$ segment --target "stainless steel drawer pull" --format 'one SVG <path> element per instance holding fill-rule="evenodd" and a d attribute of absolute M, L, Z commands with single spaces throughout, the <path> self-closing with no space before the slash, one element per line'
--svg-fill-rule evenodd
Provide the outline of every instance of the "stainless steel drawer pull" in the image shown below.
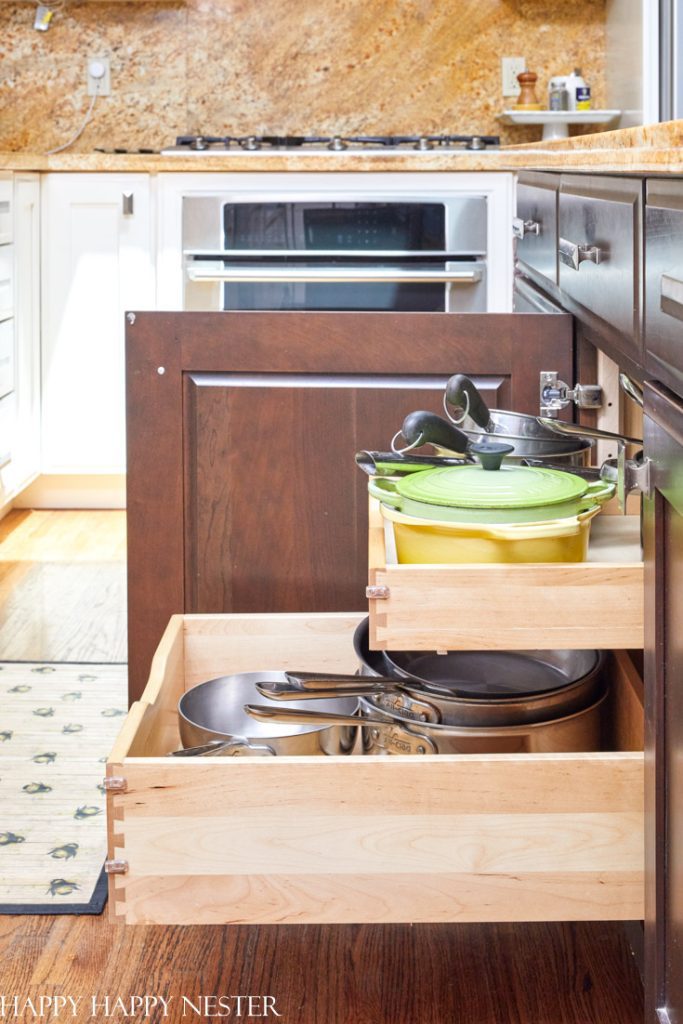
<path fill-rule="evenodd" d="M 5 453 L 0 453 L 0 470 L 4 469 L 12 460 L 12 455 L 10 451 Z"/>
<path fill-rule="evenodd" d="M 478 270 L 465 271 L 413 270 L 401 270 L 389 268 L 297 267 L 225 267 L 221 264 L 197 263 L 186 268 L 189 280 L 198 281 L 248 282 L 263 283 L 285 282 L 365 283 L 439 283 L 470 284 L 481 280 L 482 272 Z"/>
<path fill-rule="evenodd" d="M 661 288 L 660 307 L 663 312 L 676 318 L 683 321 L 683 280 L 670 274 L 664 273 L 661 277 Z"/>
<path fill-rule="evenodd" d="M 513 236 L 519 239 L 523 239 L 526 235 L 531 234 L 538 236 L 541 234 L 541 227 L 540 223 L 532 220 L 526 220 L 516 217 L 513 220 Z"/>
<path fill-rule="evenodd" d="M 559 238 L 559 244 L 558 253 L 560 260 L 563 264 L 572 268 L 578 271 L 582 262 L 591 262 L 595 264 L 601 263 L 603 258 L 603 252 L 598 246 L 592 245 L 581 245 L 562 238 Z"/>
<path fill-rule="evenodd" d="M 134 212 L 134 193 L 130 192 L 124 192 L 122 195 L 122 212 L 124 216 L 131 216 Z"/>

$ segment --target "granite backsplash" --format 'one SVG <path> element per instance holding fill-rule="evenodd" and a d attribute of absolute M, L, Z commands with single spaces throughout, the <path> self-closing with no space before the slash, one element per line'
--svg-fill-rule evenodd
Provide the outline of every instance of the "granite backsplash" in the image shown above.
<path fill-rule="evenodd" d="M 550 76 L 580 66 L 593 91 L 594 106 L 604 105 L 605 0 L 322 0 L 188 0 L 184 2 L 97 3 L 66 0 L 46 33 L 33 30 L 34 3 L 0 2 L 0 149 L 42 152 L 66 142 L 81 124 L 88 105 L 85 83 L 87 57 L 110 57 L 112 96 L 97 98 L 91 121 L 72 149 L 89 152 L 95 147 L 160 148 L 180 133 L 397 133 L 446 132 L 500 134 L 506 143 L 540 139 L 540 129 L 503 128 L 495 118 L 502 109 L 500 57 L 522 55 L 539 76 L 539 100 Z"/>

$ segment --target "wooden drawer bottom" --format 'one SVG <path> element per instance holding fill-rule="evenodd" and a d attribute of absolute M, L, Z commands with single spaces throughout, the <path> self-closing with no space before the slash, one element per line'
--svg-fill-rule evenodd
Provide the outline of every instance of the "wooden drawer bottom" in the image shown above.
<path fill-rule="evenodd" d="M 351 636 L 362 614 L 175 616 L 158 649 L 144 698 L 132 707 L 107 766 L 108 776 L 126 779 L 126 792 L 108 792 L 110 857 L 127 862 L 127 873 L 110 876 L 111 914 L 130 923 L 192 924 L 498 921 L 636 919 L 643 915 L 643 814 L 642 685 L 631 660 L 621 651 L 612 657 L 607 749 L 600 753 L 465 755 L 456 756 L 169 759 L 164 755 L 179 744 L 175 709 L 181 692 L 202 680 L 244 670 L 289 668 L 349 671 L 356 667 Z"/>

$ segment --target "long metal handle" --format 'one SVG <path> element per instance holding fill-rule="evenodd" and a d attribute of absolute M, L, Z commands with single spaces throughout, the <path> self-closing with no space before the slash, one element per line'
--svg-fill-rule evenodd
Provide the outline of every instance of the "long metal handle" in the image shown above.
<path fill-rule="evenodd" d="M 578 271 L 582 262 L 593 262 L 595 265 L 601 263 L 604 255 L 603 251 L 598 246 L 592 245 L 578 244 L 563 238 L 559 238 L 558 254 L 561 262 L 566 265 Z"/>
<path fill-rule="evenodd" d="M 603 430 L 582 425 L 568 423 L 564 421 L 557 420 L 547 417 L 538 417 L 538 422 L 559 434 L 574 435 L 584 437 L 590 437 L 602 440 L 608 440 L 620 442 L 625 444 L 642 445 L 642 438 L 634 438 Z"/>
<path fill-rule="evenodd" d="M 122 212 L 124 216 L 132 216 L 134 212 L 134 193 L 130 192 L 124 192 L 122 195 Z"/>
<path fill-rule="evenodd" d="M 635 381 L 630 378 L 626 373 L 620 372 L 619 377 L 619 383 L 622 390 L 642 409 L 644 406 L 644 401 L 643 388 Z"/>
<path fill-rule="evenodd" d="M 683 321 L 683 280 L 671 274 L 664 273 L 661 277 L 661 284 L 660 307 L 663 312 L 676 318 Z"/>
<path fill-rule="evenodd" d="M 198 263 L 187 266 L 187 275 L 190 280 L 197 281 L 247 282 L 260 283 L 296 282 L 323 283 L 438 283 L 471 284 L 482 279 L 482 271 L 399 270 L 394 268 L 296 267 L 292 266 L 267 268 L 246 266 L 226 267 L 222 264 Z"/>
<path fill-rule="evenodd" d="M 513 220 L 513 236 L 519 239 L 523 239 L 526 235 L 531 234 L 538 236 L 541 234 L 541 227 L 540 223 L 532 220 L 524 220 L 516 216 Z"/>

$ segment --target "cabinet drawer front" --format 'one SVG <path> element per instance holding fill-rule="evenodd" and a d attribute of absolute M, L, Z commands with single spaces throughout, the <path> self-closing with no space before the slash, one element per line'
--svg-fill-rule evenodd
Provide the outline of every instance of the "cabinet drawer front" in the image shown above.
<path fill-rule="evenodd" d="M 640 303 L 639 292 L 642 182 L 625 179 L 581 179 L 563 175 L 559 201 L 559 280 L 562 291 L 586 310 L 588 325 L 620 336 L 622 348 L 633 357 L 638 356 L 640 344 Z"/>
<path fill-rule="evenodd" d="M 554 284 L 558 283 L 557 250 L 557 212 L 559 181 L 559 176 L 527 173 L 520 174 L 517 189 L 517 230 L 522 236 L 517 239 L 517 256 L 519 261 Z"/>
<path fill-rule="evenodd" d="M 5 244 L 13 240 L 13 181 L 12 176 L 0 176 L 0 244 Z"/>
<path fill-rule="evenodd" d="M 0 247 L 0 320 L 12 315 L 14 308 L 14 245 L 5 245 Z"/>
<path fill-rule="evenodd" d="M 361 615 L 176 616 L 161 642 L 143 700 L 132 708 L 109 762 L 108 775 L 126 779 L 126 792 L 108 792 L 110 858 L 125 862 L 127 872 L 110 876 L 111 913 L 129 923 L 311 923 L 632 919 L 642 915 L 642 757 L 640 736 L 620 742 L 624 750 L 588 754 L 170 759 L 162 756 L 177 742 L 176 706 L 179 694 L 202 678 L 259 667 L 347 671 L 353 662 L 352 633 Z M 624 688 L 624 714 L 628 700 L 630 661 L 615 661 L 613 694 Z"/>
<path fill-rule="evenodd" d="M 12 458 L 16 442 L 16 395 L 12 393 L 0 399 L 0 506 L 6 496 L 5 492 L 9 489 L 11 482 L 10 478 L 12 474 Z"/>
<path fill-rule="evenodd" d="M 683 182 L 654 180 L 647 183 L 647 198 L 645 232 L 645 329 L 646 371 L 661 381 L 683 396 Z"/>
<path fill-rule="evenodd" d="M 15 386 L 15 354 L 14 331 L 14 319 L 11 318 L 0 322 L 0 399 L 12 392 Z"/>

